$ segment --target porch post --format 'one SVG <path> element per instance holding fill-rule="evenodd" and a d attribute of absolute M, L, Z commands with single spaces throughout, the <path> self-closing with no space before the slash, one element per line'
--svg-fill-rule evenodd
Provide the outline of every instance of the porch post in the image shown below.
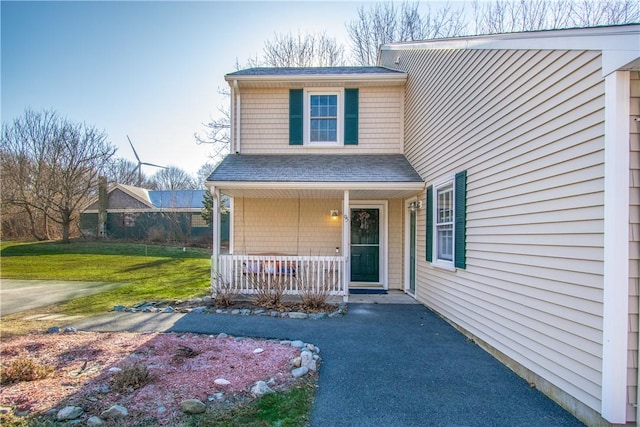
<path fill-rule="evenodd" d="M 343 216 L 342 239 L 342 252 L 344 260 L 343 269 L 343 301 L 348 303 L 350 276 L 351 278 L 350 269 L 350 209 L 349 190 L 345 190 L 343 198 Z"/>
<path fill-rule="evenodd" d="M 218 263 L 220 248 L 220 193 L 219 189 L 212 186 L 209 189 L 212 195 L 213 202 L 212 211 L 212 246 L 211 269 L 211 284 L 212 296 L 215 297 L 218 283 Z"/>

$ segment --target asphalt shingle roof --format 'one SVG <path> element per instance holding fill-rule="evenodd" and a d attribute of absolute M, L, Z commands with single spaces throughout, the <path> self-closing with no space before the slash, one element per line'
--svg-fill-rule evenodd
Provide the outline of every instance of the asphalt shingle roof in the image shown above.
<path fill-rule="evenodd" d="M 383 67 L 371 66 L 363 66 L 359 67 L 280 67 L 276 68 L 264 67 L 250 68 L 227 74 L 229 76 L 285 76 L 308 75 L 340 75 L 363 74 L 405 74 L 401 71 L 398 71 Z"/>
<path fill-rule="evenodd" d="M 372 155 L 260 155 L 230 154 L 222 161 L 209 177 L 207 181 L 226 182 L 382 182 L 423 183 L 422 179 L 404 156 L 400 154 Z"/>

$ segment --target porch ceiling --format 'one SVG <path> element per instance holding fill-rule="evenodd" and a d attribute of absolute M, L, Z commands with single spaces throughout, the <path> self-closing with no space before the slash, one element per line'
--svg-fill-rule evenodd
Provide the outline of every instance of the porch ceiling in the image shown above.
<path fill-rule="evenodd" d="M 371 199 L 404 198 L 413 196 L 424 189 L 424 181 L 402 154 L 371 155 L 249 155 L 231 154 L 226 157 L 207 180 L 207 185 L 218 189 L 223 193 L 234 197 L 307 198 L 342 198 L 345 190 L 349 190 L 351 199 Z"/>

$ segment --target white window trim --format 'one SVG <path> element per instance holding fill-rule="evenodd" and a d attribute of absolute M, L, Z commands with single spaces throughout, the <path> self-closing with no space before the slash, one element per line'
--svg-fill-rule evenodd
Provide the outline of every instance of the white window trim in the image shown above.
<path fill-rule="evenodd" d="M 344 143 L 344 88 L 312 88 L 310 89 L 305 89 L 304 94 L 304 145 L 319 147 L 329 147 L 342 146 Z M 311 109 L 311 95 L 337 95 L 337 141 L 317 142 L 312 142 L 310 139 L 310 134 L 311 128 L 310 123 L 311 119 L 310 115 Z"/>
<path fill-rule="evenodd" d="M 433 261 L 431 262 L 432 266 L 443 269 L 452 271 L 456 271 L 455 262 L 455 238 L 456 234 L 455 225 L 455 216 L 456 212 L 455 199 L 455 192 L 456 188 L 455 181 L 455 174 L 451 174 L 446 177 L 434 182 L 432 195 L 433 199 L 431 202 L 433 223 L 431 233 L 433 253 Z M 438 189 L 448 185 L 452 185 L 453 209 L 453 218 L 452 231 L 453 235 L 452 246 L 452 259 L 451 261 L 438 258 L 438 238 L 437 227 Z"/>

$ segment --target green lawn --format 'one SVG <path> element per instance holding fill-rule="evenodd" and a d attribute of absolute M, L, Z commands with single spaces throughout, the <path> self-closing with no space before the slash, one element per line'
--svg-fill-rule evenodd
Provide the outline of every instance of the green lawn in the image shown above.
<path fill-rule="evenodd" d="M 94 315 L 112 310 L 114 305 L 129 305 L 145 300 L 175 300 L 207 295 L 209 291 L 210 269 L 210 252 L 205 249 L 174 247 L 127 243 L 75 241 L 69 244 L 46 242 L 0 242 L 1 278 L 38 279 L 114 282 L 125 283 L 120 287 L 100 294 L 77 299 L 53 308 L 57 313 Z M 269 394 L 253 402 L 224 411 L 191 417 L 186 423 L 190 426 L 268 426 L 295 427 L 308 425 L 314 394 L 314 380 L 291 390 Z M 7 421 L 9 425 L 38 425 L 25 420 L 11 424 L 11 420 L 3 420 L 0 415 L 0 423 Z"/>
<path fill-rule="evenodd" d="M 97 314 L 112 310 L 114 305 L 130 305 L 145 300 L 178 300 L 207 295 L 209 291 L 210 269 L 210 253 L 207 249 L 173 247 L 132 243 L 97 242 L 76 241 L 69 244 L 46 242 L 3 242 L 0 246 L 1 269 L 0 274 L 1 278 L 93 281 L 125 283 L 119 288 L 99 294 L 74 300 L 60 306 L 60 312 L 71 314 Z"/>

